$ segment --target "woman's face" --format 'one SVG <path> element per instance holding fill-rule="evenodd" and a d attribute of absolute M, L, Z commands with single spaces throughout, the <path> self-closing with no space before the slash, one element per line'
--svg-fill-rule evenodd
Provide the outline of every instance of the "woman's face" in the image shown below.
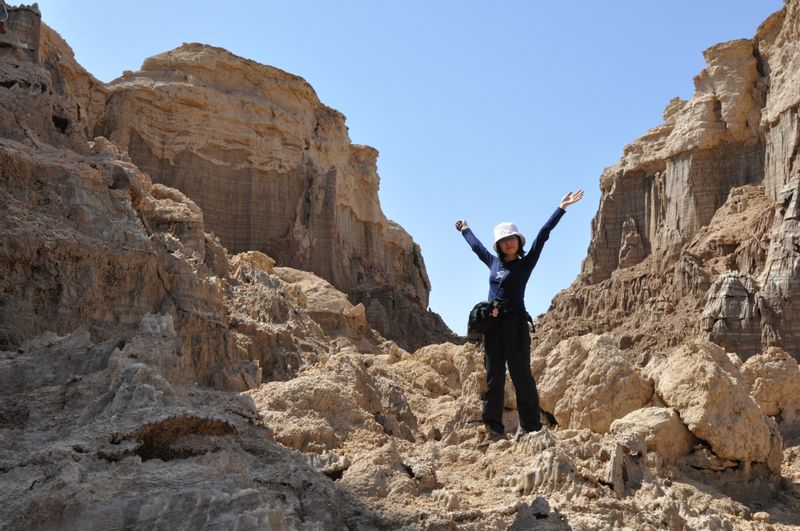
<path fill-rule="evenodd" d="M 507 259 L 516 258 L 518 254 L 519 250 L 519 239 L 516 235 L 512 235 L 502 239 L 498 243 L 498 247 L 499 249 Z"/>

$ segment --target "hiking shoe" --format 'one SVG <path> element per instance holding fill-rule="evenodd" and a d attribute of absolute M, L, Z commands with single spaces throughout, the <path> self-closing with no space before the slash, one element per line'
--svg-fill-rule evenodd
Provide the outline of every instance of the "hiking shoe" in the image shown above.
<path fill-rule="evenodd" d="M 506 439 L 505 434 L 495 431 L 491 429 L 487 429 L 481 441 L 477 445 L 478 450 L 484 450 L 493 443 L 501 441 Z"/>

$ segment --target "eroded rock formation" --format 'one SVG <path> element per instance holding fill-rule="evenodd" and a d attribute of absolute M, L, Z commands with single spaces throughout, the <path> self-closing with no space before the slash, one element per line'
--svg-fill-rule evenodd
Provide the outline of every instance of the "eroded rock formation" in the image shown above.
<path fill-rule="evenodd" d="M 146 60 L 140 72 L 127 72 L 109 85 L 99 82 L 76 63 L 67 44 L 57 34 L 42 25 L 36 7 L 12 10 L 13 31 L 0 37 L 8 60 L 3 65 L 4 86 L 14 91 L 0 120 L 10 139 L 37 141 L 86 153 L 86 142 L 100 136 L 109 139 L 156 183 L 179 189 L 203 210 L 205 225 L 230 252 L 263 251 L 283 265 L 315 272 L 346 293 L 354 304 L 362 303 L 372 326 L 410 348 L 454 338 L 439 316 L 427 310 L 430 285 L 419 247 L 401 227 L 384 216 L 378 198 L 377 149 L 350 143 L 343 114 L 320 103 L 312 87 L 301 78 L 206 45 L 190 44 Z"/>
<path fill-rule="evenodd" d="M 672 347 L 689 335 L 701 334 L 746 358 L 774 345 L 800 357 L 797 323 L 797 201 L 800 166 L 797 120 L 800 92 L 798 61 L 800 7 L 789 1 L 784 9 L 764 22 L 753 39 L 728 42 L 711 47 L 704 53 L 708 65 L 695 79 L 695 93 L 691 101 L 671 100 L 664 112 L 665 123 L 624 148 L 623 158 L 601 175 L 601 206 L 593 222 L 590 247 L 579 278 L 571 288 L 555 298 L 552 310 L 540 324 L 542 330 L 552 326 L 566 337 L 578 333 L 615 331 L 621 346 Z"/>
<path fill-rule="evenodd" d="M 109 85 L 104 117 L 95 125 L 95 133 L 106 137 L 129 153 L 133 161 L 156 182 L 180 189 L 203 209 L 206 225 L 231 253 L 260 250 L 282 265 L 314 272 L 345 292 L 354 304 L 363 303 L 369 323 L 383 334 L 412 348 L 452 337 L 439 317 L 427 311 L 430 287 L 420 249 L 400 226 L 384 217 L 378 198 L 377 149 L 350 143 L 343 114 L 322 104 L 311 86 L 300 77 L 235 56 L 222 49 L 199 44 L 189 44 L 146 60 L 139 72 L 127 72 Z"/>

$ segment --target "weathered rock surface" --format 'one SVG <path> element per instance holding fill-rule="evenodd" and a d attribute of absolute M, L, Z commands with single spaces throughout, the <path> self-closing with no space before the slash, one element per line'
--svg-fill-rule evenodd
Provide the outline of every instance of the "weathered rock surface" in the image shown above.
<path fill-rule="evenodd" d="M 709 335 L 710 339 L 721 346 L 747 352 L 757 351 L 761 343 L 761 327 L 759 301 L 756 296 L 757 288 L 756 280 L 749 275 L 736 271 L 724 273 L 717 278 L 708 290 L 708 300 L 702 315 L 704 321 L 703 328 Z"/>
<path fill-rule="evenodd" d="M 715 454 L 721 458 L 736 461 L 751 461 L 764 462 L 773 450 L 772 439 L 766 417 L 748 391 L 744 377 L 722 349 L 711 343 L 690 342 L 670 353 L 665 359 L 655 361 L 650 369 L 657 392 L 667 405 L 677 410 L 682 420 L 695 436 L 708 443 Z"/>
<path fill-rule="evenodd" d="M 633 220 L 647 253 L 672 257 L 707 223 L 724 201 L 730 188 L 762 181 L 764 150 L 759 130 L 760 112 L 764 98 L 753 43 L 748 39 L 715 45 L 704 53 L 708 67 L 695 78 L 695 94 L 691 101 L 672 100 L 664 112 L 665 123 L 625 148 L 623 160 L 605 171 L 601 179 L 602 198 L 599 212 L 593 223 L 594 235 L 584 267 L 584 273 L 591 284 L 603 281 L 619 266 L 618 257 L 622 247 L 625 221 Z"/>
<path fill-rule="evenodd" d="M 31 7 L 23 6 L 9 11 L 8 26 L 14 29 L 0 36 L 3 60 L 0 69 L 0 128 L 3 138 L 32 143 L 38 146 L 44 144 L 68 148 L 81 153 L 86 152 L 86 142 L 94 137 L 93 126 L 104 110 L 105 86 L 83 69 L 75 60 L 71 49 L 57 34 L 41 23 L 40 14 L 35 4 Z"/>
<path fill-rule="evenodd" d="M 681 228 L 647 223 L 635 212 L 613 212 L 611 195 L 601 208 L 603 219 L 619 219 L 620 244 L 610 256 L 619 262 L 604 281 L 577 285 L 559 297 L 538 326 L 532 359 L 542 395 L 544 430 L 479 446 L 485 377 L 480 346 L 445 343 L 407 351 L 369 326 L 384 303 L 359 301 L 310 272 L 298 271 L 254 248 L 232 256 L 208 230 L 211 213 L 189 194 L 153 180 L 112 142 L 93 130 L 128 89 L 139 98 L 148 93 L 163 104 L 183 105 L 230 90 L 223 102 L 273 108 L 277 115 L 262 123 L 301 120 L 304 110 L 289 114 L 297 91 L 314 94 L 300 79 L 240 60 L 216 49 L 191 46 L 167 54 L 109 90 L 78 67 L 65 44 L 39 22 L 35 8 L 10 10 L 19 41 L 0 43 L 0 173 L 0 526 L 4 529 L 632 529 L 793 529 L 800 526 L 800 445 L 796 425 L 798 370 L 791 348 L 762 348 L 766 344 L 791 343 L 794 332 L 792 231 L 797 188 L 783 173 L 775 187 L 766 178 L 795 161 L 789 128 L 794 111 L 779 107 L 796 96 L 793 73 L 781 71 L 796 51 L 798 3 L 794 0 L 759 29 L 756 71 L 741 42 L 715 47 L 708 57 L 713 69 L 698 78 L 698 101 L 671 104 L 671 132 L 652 133 L 662 153 L 681 158 L 669 176 L 687 179 L 669 184 L 671 207 L 652 196 L 644 203 L 695 215 L 698 230 Z M 735 187 L 714 199 L 691 196 L 706 176 L 718 176 L 706 192 L 725 189 L 722 174 L 738 162 L 720 159 L 753 149 L 766 144 L 764 182 Z M 176 143 L 175 175 L 183 175 L 181 155 L 197 170 L 241 168 L 227 145 L 203 151 Z M 345 141 L 325 132 L 308 147 L 307 161 L 339 160 Z M 661 161 L 644 139 L 626 157 L 643 172 Z M 752 122 L 751 108 L 766 97 L 768 114 L 780 122 Z M 335 112 L 319 107 L 328 128 L 343 128 Z M 506 400 L 506 426 L 515 427 L 514 400 Z M 620 191 L 639 177 L 624 172 L 614 185 Z M 275 81 L 263 98 L 252 89 L 260 80 Z M 301 224 L 298 235 L 316 234 L 325 209 L 312 227 Z M 205 71 L 214 56 L 228 79 Z M 604 268 L 596 251 L 588 260 L 596 273 Z M 268 142 L 283 142 L 272 128 L 261 135 Z M 347 182 L 337 165 L 336 187 Z M 175 78 L 196 68 L 194 80 Z M 125 134 L 106 122 L 109 134 Z M 775 83 L 758 83 L 769 73 Z"/>
<path fill-rule="evenodd" d="M 617 347 L 611 337 L 590 335 L 565 340 L 551 350 L 533 357 L 533 365 L 540 397 L 541 409 L 552 414 L 559 426 L 576 429 L 587 428 L 599 433 L 607 433 L 613 421 L 648 404 L 653 394 L 653 384 L 636 370 Z"/>
<path fill-rule="evenodd" d="M 659 455 L 667 459 L 677 460 L 689 453 L 695 440 L 674 409 L 657 407 L 648 407 L 631 412 L 624 417 L 613 422 L 610 431 L 615 434 L 636 433 L 643 435 L 647 449 L 655 451 Z"/>
<path fill-rule="evenodd" d="M 6 138 L 58 146 L 86 154 L 86 142 L 101 134 L 123 151 L 155 182 L 179 189 L 203 209 L 205 225 L 232 254 L 252 250 L 263 251 L 283 265 L 315 272 L 346 293 L 354 304 L 362 303 L 372 326 L 410 348 L 454 338 L 439 316 L 427 310 L 430 285 L 418 244 L 399 226 L 385 217 L 378 201 L 377 149 L 349 143 L 344 115 L 321 104 L 312 87 L 299 77 L 233 55 L 221 49 L 194 43 L 146 60 L 140 73 L 128 73 L 109 85 L 99 82 L 76 63 L 68 45 L 54 32 L 42 24 L 36 7 L 12 10 L 10 23 L 16 30 L 0 37 L 6 45 L 0 76 L 2 111 L 0 126 Z"/>
<path fill-rule="evenodd" d="M 427 310 L 430 287 L 420 249 L 400 226 L 384 217 L 378 198 L 377 149 L 350 143 L 343 114 L 321 104 L 312 87 L 300 77 L 235 56 L 223 49 L 197 44 L 188 44 L 146 60 L 139 72 L 129 72 L 107 86 L 109 93 L 104 115 L 95 129 L 130 154 L 132 160 L 156 182 L 180 189 L 204 210 L 206 225 L 232 254 L 256 249 L 274 258 L 279 265 L 312 271 L 345 292 L 354 304 L 363 304 L 369 322 L 384 335 L 410 348 L 452 337 L 440 318 Z"/>
<path fill-rule="evenodd" d="M 797 57 L 800 5 L 792 0 L 760 26 L 754 38 L 719 44 L 705 51 L 706 67 L 695 79 L 695 93 L 690 101 L 672 100 L 664 111 L 665 122 L 626 147 L 622 159 L 601 176 L 601 205 L 592 225 L 592 241 L 580 275 L 572 287 L 555 298 L 552 311 L 539 324 L 540 331 L 552 331 L 562 338 L 589 333 L 613 333 L 622 348 L 669 349 L 700 333 L 744 359 L 775 345 L 800 358 L 800 332 L 798 325 L 797 197 L 800 180 L 798 109 L 800 86 Z"/>
<path fill-rule="evenodd" d="M 360 303 L 355 306 L 349 302 L 346 296 L 324 280 L 311 273 L 289 268 L 275 268 L 275 273 L 283 282 L 285 286 L 292 288 L 294 293 L 302 294 L 297 299 L 298 305 L 306 309 L 306 313 L 319 324 L 327 335 L 344 335 L 352 339 L 365 337 L 370 330 L 366 319 L 364 306 Z"/>
<path fill-rule="evenodd" d="M 13 348 L 43 332 L 67 333 L 86 325 L 101 339 L 138 324 L 146 313 L 170 313 L 181 330 L 181 348 L 190 358 L 194 381 L 209 382 L 243 358 L 227 325 L 220 276 L 228 262 L 218 262 L 224 251 L 202 231 L 202 213 L 178 191 L 154 185 L 131 164 L 105 157 L 89 159 L 68 151 L 34 150 L 7 140 L 0 148 L 2 192 L 5 207 L 0 214 L 0 268 L 3 278 L 3 304 L 0 308 L 0 348 Z M 202 341 L 193 337 L 192 330 L 206 336 Z"/>
<path fill-rule="evenodd" d="M 751 357 L 741 366 L 741 371 L 750 388 L 750 393 L 758 403 L 763 413 L 767 415 L 780 418 L 780 425 L 787 430 L 797 430 L 798 426 L 798 411 L 800 411 L 800 368 L 796 360 L 785 352 L 778 348 L 772 347 L 762 354 Z"/>
<path fill-rule="evenodd" d="M 12 351 L 4 352 L 0 372 L 2 379 L 3 418 L 0 485 L 0 495 L 4 502 L 0 522 L 8 529 L 167 527 L 175 529 L 257 527 L 284 529 L 301 526 L 320 529 L 342 525 L 341 500 L 332 484 L 323 482 L 310 492 L 303 485 L 319 481 L 318 475 L 299 458 L 269 440 L 253 422 L 257 415 L 251 402 L 237 395 L 185 384 L 186 355 L 181 355 L 169 315 L 148 315 L 124 348 L 117 340 L 95 343 L 84 328 L 64 337 L 47 333 Z M 46 373 L 36 370 L 44 365 L 50 367 Z"/>

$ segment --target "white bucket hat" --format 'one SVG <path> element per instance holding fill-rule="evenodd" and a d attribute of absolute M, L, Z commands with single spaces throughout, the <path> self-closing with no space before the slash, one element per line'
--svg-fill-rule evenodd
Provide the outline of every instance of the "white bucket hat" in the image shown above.
<path fill-rule="evenodd" d="M 501 239 L 515 235 L 520 238 L 520 250 L 524 247 L 526 240 L 523 234 L 519 230 L 515 224 L 510 222 L 504 222 L 497 225 L 494 229 L 494 242 L 493 247 L 496 253 L 498 251 L 497 244 Z"/>

